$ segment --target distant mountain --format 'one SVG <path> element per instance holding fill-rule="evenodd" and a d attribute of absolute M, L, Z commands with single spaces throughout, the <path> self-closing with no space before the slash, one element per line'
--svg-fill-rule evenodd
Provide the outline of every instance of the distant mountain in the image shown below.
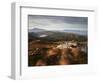
<path fill-rule="evenodd" d="M 42 37 L 47 37 L 48 35 L 52 35 L 53 32 L 51 31 L 43 30 L 45 29 L 33 28 L 35 29 L 30 29 L 28 30 L 29 34 L 32 34 L 34 36 L 44 38 Z"/>
<path fill-rule="evenodd" d="M 65 30 L 62 32 L 72 33 L 82 35 L 86 36 L 87 35 L 87 31 L 77 30 Z"/>
<path fill-rule="evenodd" d="M 66 40 L 69 41 L 73 40 L 82 41 L 86 41 L 87 39 L 87 31 L 83 31 L 73 30 L 63 30 L 59 31 L 59 30 L 50 31 L 42 29 L 36 28 L 32 29 L 29 29 L 28 34 L 28 40 L 30 41 L 35 40 L 39 40 L 45 42 L 50 42 L 48 41 L 52 42 L 57 41 L 62 41 L 60 40 L 64 41 Z"/>
<path fill-rule="evenodd" d="M 52 32 L 59 32 L 70 33 L 74 33 L 75 34 L 87 36 L 87 31 L 77 30 L 58 30 L 50 31 L 38 28 L 32 28 L 34 29 L 29 29 L 28 32 L 31 32 L 38 33 L 39 36 L 43 35 L 47 35 L 47 36 L 52 34 Z"/>
<path fill-rule="evenodd" d="M 49 42 L 53 41 L 51 42 L 55 41 L 59 41 L 64 40 L 65 42 L 65 40 L 69 41 L 73 40 L 82 41 L 86 41 L 87 40 L 87 36 L 81 35 L 77 33 L 70 32 L 66 31 L 65 32 L 63 31 L 50 31 L 39 29 L 35 29 L 35 32 L 33 29 L 33 31 L 28 33 L 29 41 L 36 40 L 47 41 L 47 42 L 51 41 Z"/>
<path fill-rule="evenodd" d="M 33 29 L 29 29 L 28 32 L 39 32 L 46 31 L 44 29 L 34 28 Z"/>

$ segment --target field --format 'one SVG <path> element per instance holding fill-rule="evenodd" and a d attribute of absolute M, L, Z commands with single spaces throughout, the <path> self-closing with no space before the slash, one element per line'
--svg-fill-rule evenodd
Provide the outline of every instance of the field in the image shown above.
<path fill-rule="evenodd" d="M 87 43 L 88 45 L 87 40 L 88 42 L 87 37 L 87 35 L 79 34 L 79 32 L 75 32 L 61 31 L 49 31 L 41 29 L 34 28 L 34 29 L 30 31 L 29 29 L 28 38 L 28 66 L 41 66 L 58 65 L 67 65 L 84 64 L 88 64 L 88 48 Z"/>

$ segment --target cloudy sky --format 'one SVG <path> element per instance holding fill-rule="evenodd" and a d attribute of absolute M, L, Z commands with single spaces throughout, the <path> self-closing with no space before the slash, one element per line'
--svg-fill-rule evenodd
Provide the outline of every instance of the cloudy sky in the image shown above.
<path fill-rule="evenodd" d="M 66 16 L 68 17 L 64 16 L 49 16 L 35 15 L 29 15 L 28 18 L 28 23 L 29 29 L 38 28 L 48 30 L 76 30 L 87 31 L 87 30 L 88 24 L 87 26 L 88 22 L 88 18 L 86 17 L 70 17 Z"/>

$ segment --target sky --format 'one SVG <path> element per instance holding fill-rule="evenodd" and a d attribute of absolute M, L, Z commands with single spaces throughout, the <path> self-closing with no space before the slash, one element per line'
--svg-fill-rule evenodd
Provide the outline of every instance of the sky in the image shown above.
<path fill-rule="evenodd" d="M 32 29 L 37 28 L 48 30 L 74 30 L 87 31 L 88 25 L 88 18 L 86 17 L 75 17 L 61 16 L 52 16 L 38 15 L 28 15 L 28 29 Z"/>

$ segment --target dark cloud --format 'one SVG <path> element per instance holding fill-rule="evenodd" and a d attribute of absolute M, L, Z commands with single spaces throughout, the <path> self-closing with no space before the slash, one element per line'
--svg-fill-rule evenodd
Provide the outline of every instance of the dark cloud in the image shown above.
<path fill-rule="evenodd" d="M 44 15 L 46 16 L 42 15 L 29 15 L 29 18 L 30 20 L 35 19 L 42 19 L 53 20 L 51 21 L 57 23 L 61 22 L 73 24 L 87 24 L 88 22 L 88 18 L 86 17 L 78 17 L 64 16 L 48 16 Z"/>
<path fill-rule="evenodd" d="M 29 28 L 29 29 L 38 28 L 40 28 L 48 30 L 84 30 L 85 31 L 89 29 L 87 29 L 88 25 L 87 26 L 88 22 L 88 18 L 86 17 L 78 17 L 64 16 L 54 16 L 40 15 L 30 15 L 28 16 L 29 24 L 28 22 L 29 26 L 28 24 Z"/>

